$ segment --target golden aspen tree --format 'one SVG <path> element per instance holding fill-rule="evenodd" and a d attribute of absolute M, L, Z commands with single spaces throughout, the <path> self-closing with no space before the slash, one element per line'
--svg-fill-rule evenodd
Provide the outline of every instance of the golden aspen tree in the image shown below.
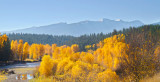
<path fill-rule="evenodd" d="M 5 33 L 4 35 L 2 35 L 3 40 L 6 41 L 7 41 L 8 37 Z"/>
<path fill-rule="evenodd" d="M 74 65 L 75 63 L 73 61 L 69 61 L 68 63 L 64 68 L 64 73 L 70 72 L 70 71 Z"/>
<path fill-rule="evenodd" d="M 56 73 L 58 62 L 57 60 L 53 60 L 52 64 L 53 62 L 52 70 L 54 76 Z"/>
<path fill-rule="evenodd" d="M 115 74 L 117 73 L 111 70 L 112 69 L 109 69 L 105 70 L 105 71 L 98 74 L 98 77 L 97 81 L 100 82 L 118 82 L 119 80 L 119 78 L 117 74 Z"/>
<path fill-rule="evenodd" d="M 18 51 L 18 58 L 22 61 L 23 48 L 23 40 L 19 40 L 18 48 L 17 53 Z"/>
<path fill-rule="evenodd" d="M 4 45 L 3 43 L 7 41 L 8 37 L 5 33 L 4 35 L 0 36 L 0 44 L 2 48 Z"/>
<path fill-rule="evenodd" d="M 53 75 L 58 78 L 61 78 L 63 82 L 64 81 L 91 81 L 100 81 L 104 82 L 109 81 L 118 81 L 118 77 L 119 78 L 115 71 L 123 62 L 123 58 L 124 59 L 128 57 L 126 53 L 128 45 L 125 42 L 125 36 L 122 34 L 119 35 L 115 35 L 112 37 L 107 38 L 102 41 L 99 43 L 99 47 L 97 50 L 93 51 L 94 50 L 90 50 L 87 52 L 78 52 L 79 48 L 80 47 L 76 44 L 74 44 L 70 47 L 65 45 L 58 47 L 57 48 L 56 44 L 52 44 L 52 46 L 48 45 L 49 44 L 45 45 L 45 53 L 49 54 L 49 55 L 44 55 L 39 69 L 40 75 L 48 76 Z M 50 58 L 50 53 L 52 52 L 52 59 Z M 93 48 L 97 48 L 94 43 Z M 38 46 L 38 50 L 39 52 L 39 48 Z M 91 47 L 91 46 L 92 45 L 88 46 Z"/>
<path fill-rule="evenodd" d="M 94 57 L 91 53 L 87 53 L 84 57 L 83 60 L 87 63 L 93 64 L 94 62 Z"/>
<path fill-rule="evenodd" d="M 79 78 L 85 75 L 85 71 L 78 65 L 74 66 L 73 65 L 71 72 L 71 76 L 76 79 L 81 79 Z"/>
<path fill-rule="evenodd" d="M 15 49 L 14 48 L 14 40 L 12 40 L 11 43 L 11 50 Z"/>
<path fill-rule="evenodd" d="M 66 51 L 67 56 L 71 56 L 72 52 L 73 53 L 70 47 L 68 47 L 67 46 Z"/>
<path fill-rule="evenodd" d="M 64 70 L 65 66 L 69 63 L 70 60 L 67 58 L 66 58 L 62 60 L 58 63 L 57 70 L 56 72 L 59 74 L 64 74 Z"/>
<path fill-rule="evenodd" d="M 38 54 L 40 61 L 45 52 L 44 45 L 40 44 L 38 46 Z"/>
<path fill-rule="evenodd" d="M 45 47 L 45 54 L 47 54 L 51 56 L 52 54 L 52 47 L 48 44 L 46 44 Z"/>
<path fill-rule="evenodd" d="M 23 48 L 23 55 L 22 60 L 24 60 L 28 57 L 29 51 L 29 46 L 28 42 L 25 42 Z"/>
<path fill-rule="evenodd" d="M 15 57 L 14 45 L 14 40 L 12 40 L 11 43 L 11 50 L 13 54 L 13 57 Z"/>
<path fill-rule="evenodd" d="M 56 48 L 58 46 L 56 44 L 52 44 L 52 51 L 53 53 Z"/>
<path fill-rule="evenodd" d="M 71 60 L 76 61 L 80 58 L 80 53 L 73 53 L 71 59 Z"/>
<path fill-rule="evenodd" d="M 124 41 L 125 37 L 122 33 L 121 35 L 115 35 L 112 37 L 111 37 L 104 39 L 103 47 L 102 47 L 98 49 L 97 49 L 96 53 L 98 54 L 98 58 L 97 59 L 98 63 L 106 67 L 107 68 L 111 68 L 109 69 L 115 70 L 120 66 L 118 65 L 124 61 L 121 61 L 125 58 L 126 60 L 128 56 L 127 56 L 126 52 L 128 48 L 128 46 Z"/>
<path fill-rule="evenodd" d="M 38 59 L 38 45 L 37 44 L 33 44 L 32 48 L 33 46 L 33 59 Z"/>
<path fill-rule="evenodd" d="M 30 47 L 29 52 L 30 58 L 33 59 L 38 59 L 38 44 L 32 44 Z"/>
<path fill-rule="evenodd" d="M 29 58 L 32 59 L 33 57 L 33 51 L 34 49 L 33 44 L 32 44 L 29 49 Z"/>
<path fill-rule="evenodd" d="M 53 74 L 52 67 L 53 69 L 53 61 L 50 57 L 50 55 L 44 55 L 42 59 L 42 62 L 40 64 L 40 68 L 39 69 L 40 75 L 47 77 Z"/>
<path fill-rule="evenodd" d="M 97 45 L 98 48 L 102 48 L 103 46 L 103 42 L 101 40 Z"/>
<path fill-rule="evenodd" d="M 59 58 L 60 50 L 58 46 L 57 48 L 55 48 L 54 52 L 52 54 L 53 59 L 58 59 Z"/>
<path fill-rule="evenodd" d="M 18 43 L 16 39 L 13 44 L 13 49 L 12 50 L 14 55 L 14 59 L 15 57 L 16 59 L 18 54 L 17 53 L 18 47 Z"/>
<path fill-rule="evenodd" d="M 71 47 L 72 51 L 77 52 L 79 51 L 79 45 L 75 44 L 74 43 Z"/>

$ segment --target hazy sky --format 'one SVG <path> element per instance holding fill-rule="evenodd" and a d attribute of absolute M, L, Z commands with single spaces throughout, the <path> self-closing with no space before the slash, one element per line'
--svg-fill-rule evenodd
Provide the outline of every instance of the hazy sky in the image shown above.
<path fill-rule="evenodd" d="M 28 27 L 45 25 L 52 24 L 60 22 L 64 22 L 71 23 L 86 20 L 100 20 L 101 18 L 116 19 L 121 19 L 126 21 L 139 20 L 147 24 L 150 23 L 156 22 L 160 22 L 160 0 L 0 0 L 0 31 L 6 31 L 10 30 L 26 28 Z"/>

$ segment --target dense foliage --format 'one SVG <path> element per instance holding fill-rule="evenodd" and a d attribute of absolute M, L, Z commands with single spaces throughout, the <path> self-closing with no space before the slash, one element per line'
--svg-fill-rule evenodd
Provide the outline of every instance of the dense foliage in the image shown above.
<path fill-rule="evenodd" d="M 22 39 L 24 42 L 28 42 L 30 45 L 34 43 L 41 44 L 50 44 L 48 45 L 56 44 L 60 46 L 65 44 L 66 41 L 69 41 L 73 39 L 75 37 L 71 36 L 64 36 L 66 35 L 62 36 L 55 36 L 43 34 L 25 34 L 15 33 L 11 33 L 13 34 L 8 34 L 9 39 L 12 40 L 18 40 Z"/>
<path fill-rule="evenodd" d="M 107 37 L 110 37 L 111 35 L 111 33 L 107 34 L 105 34 L 101 33 L 97 34 L 83 35 L 79 37 L 67 36 L 56 36 L 41 34 L 27 34 L 11 33 L 13 34 L 8 34 L 9 39 L 12 40 L 18 40 L 22 39 L 24 42 L 28 42 L 30 45 L 34 43 L 41 44 L 50 44 L 48 45 L 57 44 L 59 46 L 66 45 L 71 46 L 73 44 L 78 44 L 80 49 L 80 51 L 86 51 L 85 47 L 86 45 L 90 45 L 95 44 L 104 39 Z"/>
<path fill-rule="evenodd" d="M 64 79 L 61 81 L 117 81 L 119 80 L 119 76 L 116 74 L 115 69 L 116 71 L 118 67 L 119 68 L 120 63 L 125 62 L 123 59 L 127 59 L 128 57 L 126 53 L 128 47 L 126 43 L 125 42 L 125 37 L 122 33 L 122 35 L 116 35 L 113 37 L 108 38 L 104 39 L 103 44 L 103 46 L 98 48 L 96 51 L 89 50 L 88 52 L 78 52 L 78 45 L 75 44 L 70 47 L 68 46 L 63 46 L 57 47 L 54 49 L 52 57 L 45 55 L 44 56 L 41 63 L 39 71 L 40 73 L 40 75 L 48 77 L 49 75 L 53 75 L 55 78 L 60 78 Z M 53 70 L 52 72 L 48 69 L 52 69 Z M 60 79 L 57 79 L 57 81 L 60 81 Z M 47 69 L 46 67 L 47 65 Z"/>
<path fill-rule="evenodd" d="M 111 33 L 105 34 L 101 33 L 97 34 L 83 35 L 79 37 L 67 36 L 56 36 L 41 34 L 16 34 L 12 33 L 14 34 L 9 34 L 8 36 L 10 40 L 18 40 L 23 39 L 24 42 L 28 42 L 31 46 L 32 43 L 43 44 L 50 44 L 48 45 L 57 44 L 59 46 L 66 45 L 71 46 L 73 44 L 78 44 L 79 46 L 80 51 L 86 51 L 88 50 L 84 47 L 87 45 L 92 45 L 97 43 L 101 41 L 106 38 L 116 34 L 121 34 L 123 33 L 126 37 L 130 37 L 131 33 L 133 35 L 137 35 L 141 33 L 142 35 L 142 31 L 143 33 L 145 33 L 145 38 L 146 37 L 147 37 L 146 35 L 148 35 L 150 31 L 152 34 L 152 38 L 155 38 L 152 40 L 158 41 L 160 26 L 160 25 L 145 25 L 147 26 L 142 26 L 137 28 L 133 27 L 132 27 L 125 29 L 119 31 L 115 30 Z M 142 30 L 144 27 L 144 30 L 143 31 Z M 96 48 L 97 47 L 93 48 L 96 49 Z"/>
<path fill-rule="evenodd" d="M 10 42 L 7 35 L 0 35 L 0 61 L 6 61 L 10 60 L 11 56 L 12 56 L 10 46 Z"/>
<path fill-rule="evenodd" d="M 159 72 L 160 60 L 159 62 L 160 56 L 160 52 L 159 54 L 160 49 L 158 43 L 159 45 L 159 41 L 158 40 L 156 45 L 155 45 L 149 41 L 148 43 L 147 41 L 141 46 L 137 41 L 138 45 L 132 45 L 133 43 L 131 42 L 127 44 L 127 42 L 126 44 L 127 38 L 122 34 L 118 35 L 115 35 L 112 37 L 107 38 L 103 40 L 104 41 L 97 43 L 101 46 L 97 46 L 97 48 L 94 52 L 94 50 L 89 50 L 86 52 L 80 52 L 74 51 L 72 47 L 73 45 L 71 47 L 64 45 L 65 46 L 55 47 L 52 55 L 51 56 L 45 55 L 44 56 L 41 63 L 39 73 L 40 71 L 40 76 L 46 76 L 44 77 L 54 76 L 54 81 L 83 81 L 91 82 L 96 81 L 110 82 L 115 81 L 121 81 L 119 80 L 126 81 L 138 81 L 145 78 L 146 77 L 150 77 Z M 152 47 L 155 46 L 154 48 L 149 48 L 151 49 L 147 51 L 148 47 Z M 45 67 L 47 64 L 47 68 L 44 72 Z M 49 67 L 48 64 L 52 62 L 52 63 Z M 47 71 L 48 69 L 52 69 L 52 73 L 51 70 Z M 46 64 L 43 63 L 45 62 Z"/>
<path fill-rule="evenodd" d="M 10 56 L 12 54 L 14 60 L 19 60 L 23 61 L 27 59 L 42 60 L 38 72 L 39 73 L 38 77 L 42 77 L 46 78 L 51 76 L 54 81 L 77 81 L 75 82 L 84 81 L 92 82 L 97 81 L 109 82 L 116 81 L 138 81 L 147 77 L 151 77 L 152 76 L 160 71 L 160 25 L 147 25 L 136 28 L 132 27 L 128 29 L 123 29 L 123 31 L 118 31 L 114 30 L 112 33 L 106 34 L 101 33 L 101 34 L 84 35 L 79 37 L 73 37 L 67 40 L 63 38 L 64 41 L 60 45 L 54 44 L 42 44 L 34 43 L 30 43 L 21 39 L 17 40 L 11 40 L 11 48 L 7 35 L 0 36 L 0 42 L 1 40 L 0 49 L 0 57 L 6 62 Z M 22 34 L 19 36 L 27 35 L 29 34 Z M 10 48 L 13 52 L 11 53 Z M 48 36 L 47 34 L 43 36 Z M 36 35 L 37 37 L 40 35 Z M 66 44 L 67 45 L 61 45 Z M 49 36 L 52 37 L 54 36 Z"/>

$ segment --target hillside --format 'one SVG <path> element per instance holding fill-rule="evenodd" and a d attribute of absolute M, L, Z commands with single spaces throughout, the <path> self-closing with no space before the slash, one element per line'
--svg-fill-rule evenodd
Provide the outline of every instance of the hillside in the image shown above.
<path fill-rule="evenodd" d="M 133 36 L 137 37 L 138 36 L 142 36 L 142 34 L 145 34 L 145 36 L 148 36 L 149 33 L 152 33 L 152 37 L 151 37 L 152 39 L 150 40 L 159 41 L 158 39 L 160 38 L 160 34 L 158 34 L 160 29 L 160 25 L 147 25 L 145 26 L 138 27 L 136 28 L 132 27 L 125 29 L 117 31 L 115 30 L 112 32 L 106 34 L 102 33 L 86 35 L 82 35 L 78 37 L 68 36 L 55 36 L 43 34 L 9 34 L 8 36 L 10 40 L 18 40 L 22 39 L 25 41 L 23 42 L 28 42 L 29 44 L 36 43 L 41 44 L 39 43 L 46 44 L 50 44 L 50 45 L 55 43 L 56 44 L 59 46 L 66 45 L 78 44 L 80 48 L 80 51 L 85 51 L 85 46 L 88 45 L 92 45 L 97 43 L 102 40 L 115 34 L 120 34 L 122 33 L 126 35 L 126 38 L 127 40 L 130 39 L 131 35 L 133 38 Z M 142 29 L 145 29 L 143 32 Z M 135 40 L 137 40 L 136 38 Z"/>
<path fill-rule="evenodd" d="M 59 35 L 67 35 L 78 36 L 86 34 L 99 33 L 108 33 L 113 31 L 114 29 L 119 30 L 123 29 L 124 28 L 135 27 L 143 25 L 143 23 L 142 22 L 137 20 L 135 21 L 131 21 L 129 22 L 121 20 L 116 20 L 104 19 L 100 21 L 83 21 L 75 23 L 68 24 L 66 23 L 60 23 L 48 25 L 46 26 L 34 27 L 23 29 L 13 31 L 5 32 L 2 33 L 25 33 L 38 34 L 42 34 Z"/>

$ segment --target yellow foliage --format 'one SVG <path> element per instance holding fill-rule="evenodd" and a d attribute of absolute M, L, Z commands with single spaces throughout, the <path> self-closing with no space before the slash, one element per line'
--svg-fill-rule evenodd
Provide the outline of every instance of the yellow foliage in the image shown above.
<path fill-rule="evenodd" d="M 52 47 L 48 44 L 46 44 L 45 47 L 45 54 L 52 55 Z"/>
<path fill-rule="evenodd" d="M 86 63 L 88 63 L 93 64 L 94 62 L 94 56 L 92 54 L 88 53 L 83 57 L 85 58 L 83 58 Z"/>
<path fill-rule="evenodd" d="M 110 69 L 109 69 L 105 70 L 105 71 L 98 74 L 98 78 L 97 81 L 104 82 L 118 82 L 119 78 L 117 74 L 113 71 Z"/>
<path fill-rule="evenodd" d="M 91 45 L 87 45 L 86 44 L 85 49 L 89 50 L 87 49 L 91 49 Z"/>
<path fill-rule="evenodd" d="M 74 62 L 70 61 L 68 63 L 64 68 L 64 72 L 66 73 L 70 70 L 71 70 L 74 65 Z"/>
<path fill-rule="evenodd" d="M 76 61 L 80 58 L 80 54 L 78 53 L 73 53 L 71 59 L 71 60 Z"/>
<path fill-rule="evenodd" d="M 49 76 L 53 74 L 52 67 L 53 69 L 53 61 L 50 57 L 50 55 L 44 55 L 42 59 L 42 62 L 40 64 L 40 68 L 39 69 L 40 75 L 48 77 Z"/>
<path fill-rule="evenodd" d="M 122 33 L 121 35 L 115 35 L 112 37 L 111 37 L 104 39 L 103 43 L 103 47 L 100 48 L 95 51 L 96 55 L 98 55 L 97 60 L 97 62 L 107 68 L 109 68 L 113 70 L 115 70 L 120 66 L 118 65 L 124 61 L 121 60 L 125 59 L 129 58 L 128 57 L 126 53 L 127 49 L 128 49 L 128 45 L 123 41 L 125 41 L 125 37 Z"/>
<path fill-rule="evenodd" d="M 79 45 L 75 44 L 74 43 L 71 47 L 71 48 L 74 52 L 78 52 L 79 50 Z"/>
<path fill-rule="evenodd" d="M 133 80 L 133 78 L 138 78 L 136 79 L 144 78 L 144 76 L 154 74 L 156 65 L 158 68 L 159 64 L 160 63 L 156 64 L 155 63 L 159 62 L 160 54 L 160 47 L 158 46 L 156 47 L 154 53 L 152 54 L 146 52 L 148 52 L 146 48 L 147 47 L 146 43 L 150 43 L 150 45 L 154 45 L 151 41 L 147 41 L 143 44 L 141 48 L 135 46 L 136 52 L 129 52 L 130 47 L 129 46 L 129 45 L 125 43 L 125 37 L 123 34 L 119 34 L 105 39 L 97 44 L 89 45 L 85 46 L 85 48 L 89 51 L 85 52 L 78 52 L 79 50 L 79 45 L 75 44 L 74 44 L 70 46 L 64 45 L 59 47 L 55 44 L 50 45 L 48 44 L 45 45 L 41 44 L 37 44 L 33 43 L 29 48 L 29 45 L 26 41 L 24 45 L 23 44 L 23 40 L 19 40 L 19 45 L 17 41 L 12 41 L 11 44 L 11 50 L 13 51 L 14 55 L 18 54 L 19 58 L 23 57 L 23 60 L 27 58 L 28 53 L 30 57 L 31 58 L 26 60 L 32 60 L 41 59 L 41 57 L 43 57 L 40 65 L 39 72 L 42 77 L 44 76 L 47 77 L 54 75 L 52 79 L 45 80 L 41 78 L 37 78 L 40 79 L 37 81 L 64 81 L 75 82 L 73 81 L 80 82 L 78 81 L 85 82 L 114 82 L 119 81 L 119 75 L 118 77 L 119 70 L 123 70 L 127 76 L 125 76 L 124 81 L 139 81 L 137 80 Z M 3 41 L 7 40 L 7 35 L 2 35 L 4 36 L 0 36 L 0 43 L 3 47 Z M 44 54 L 48 54 L 49 55 L 44 55 Z"/>
<path fill-rule="evenodd" d="M 63 74 L 64 73 L 64 69 L 66 65 L 67 65 L 70 60 L 67 58 L 66 58 L 62 60 L 58 63 L 57 70 L 56 72 L 59 74 Z"/>
<path fill-rule="evenodd" d="M 52 61 L 52 65 L 50 65 L 52 69 L 53 70 L 49 72 L 53 74 L 50 74 L 55 76 L 55 78 L 59 78 L 55 81 L 118 81 L 118 74 L 117 76 L 114 70 L 115 70 L 119 67 L 122 62 L 123 64 L 123 59 L 127 59 L 128 57 L 126 53 L 127 49 L 128 49 L 128 45 L 124 42 L 125 37 L 122 33 L 122 35 L 116 35 L 112 37 L 108 38 L 98 44 L 99 48 L 96 50 L 95 51 L 91 50 L 87 52 L 77 52 L 79 49 L 77 44 L 74 44 L 70 47 L 65 45 L 63 46 L 57 47 L 56 44 L 53 44 L 52 47 L 52 58 L 55 61 Z M 39 71 L 42 69 L 41 66 L 46 63 L 42 63 L 44 64 L 41 64 Z M 51 46 L 47 45 L 45 45 L 49 47 Z M 49 50 L 50 52 L 50 48 L 46 50 Z M 41 61 L 44 62 L 44 59 Z M 41 73 L 40 71 L 41 75 L 44 75 Z M 94 45 L 93 45 L 94 47 L 96 46 Z M 52 60 L 51 59 L 47 59 L 50 60 Z M 62 79 L 64 80 L 59 80 Z M 46 46 L 45 48 L 47 48 Z M 44 65 L 43 67 L 45 67 Z M 47 75 L 49 76 L 49 74 Z"/>
<path fill-rule="evenodd" d="M 38 44 L 32 44 L 29 50 L 30 56 L 30 58 L 37 59 L 38 59 Z"/>
<path fill-rule="evenodd" d="M 85 75 L 85 71 L 82 69 L 80 68 L 82 67 L 80 67 L 77 65 L 73 67 L 71 73 L 71 74 L 73 78 L 77 78 L 81 77 Z"/>
<path fill-rule="evenodd" d="M 19 60 L 20 58 L 22 62 L 22 60 L 23 48 L 23 40 L 19 40 L 18 49 L 18 51 L 17 49 Z"/>
<path fill-rule="evenodd" d="M 53 74 L 55 74 L 57 69 L 58 61 L 54 60 L 53 59 L 53 64 L 52 71 L 53 69 Z"/>
<path fill-rule="evenodd" d="M 52 44 L 52 51 L 53 53 L 56 48 L 58 46 L 56 44 Z"/>
<path fill-rule="evenodd" d="M 22 60 L 25 60 L 27 57 L 29 53 L 29 46 L 28 42 L 25 42 L 23 48 L 23 55 Z"/>
<path fill-rule="evenodd" d="M 54 52 L 52 54 L 53 59 L 58 59 L 59 57 L 60 50 L 57 46 L 57 48 L 55 48 Z"/>
<path fill-rule="evenodd" d="M 14 56 L 12 56 L 16 59 L 17 58 L 17 54 L 18 44 L 17 40 L 14 41 L 13 39 L 11 42 L 11 49 L 13 53 Z"/>
<path fill-rule="evenodd" d="M 154 53 L 156 58 L 157 57 L 160 56 L 160 46 L 159 46 L 155 49 Z"/>
<path fill-rule="evenodd" d="M 7 41 L 8 37 L 5 33 L 4 35 L 1 36 L 0 34 L 0 44 L 1 46 L 0 47 L 3 47 L 5 45 L 3 43 Z"/>
<path fill-rule="evenodd" d="M 42 56 L 44 55 L 45 51 L 44 45 L 40 44 L 38 46 L 38 55 L 41 61 Z"/>

